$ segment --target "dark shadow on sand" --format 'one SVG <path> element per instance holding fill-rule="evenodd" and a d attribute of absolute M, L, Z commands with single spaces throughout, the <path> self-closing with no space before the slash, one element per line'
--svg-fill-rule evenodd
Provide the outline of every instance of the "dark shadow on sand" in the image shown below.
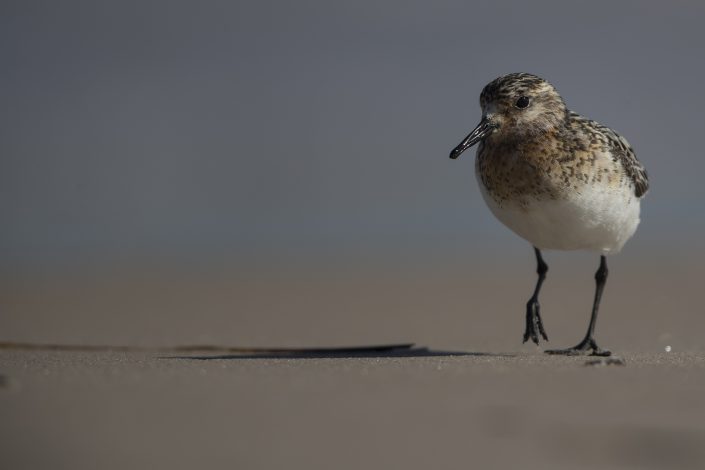
<path fill-rule="evenodd" d="M 437 350 L 421 347 L 416 347 L 412 344 L 406 344 L 394 346 L 331 348 L 276 349 L 258 352 L 221 355 L 166 356 L 161 359 L 200 360 L 242 360 L 265 359 L 339 359 L 362 358 L 398 358 L 431 357 L 472 356 L 503 357 L 514 357 L 515 354 Z"/>
<path fill-rule="evenodd" d="M 517 354 L 437 350 L 416 346 L 412 343 L 338 347 L 294 348 L 266 347 L 246 347 L 211 345 L 204 344 L 198 345 L 153 346 L 107 345 L 65 344 L 45 343 L 0 342 L 0 350 L 35 350 L 81 352 L 170 352 L 183 354 L 178 356 L 162 356 L 158 359 L 214 360 L 271 359 L 369 358 L 478 356 L 511 358 Z M 201 353 L 198 355 L 182 355 L 185 353 Z M 203 355 L 208 352 L 220 355 Z M 0 375 L 0 387 L 2 383 Z"/>

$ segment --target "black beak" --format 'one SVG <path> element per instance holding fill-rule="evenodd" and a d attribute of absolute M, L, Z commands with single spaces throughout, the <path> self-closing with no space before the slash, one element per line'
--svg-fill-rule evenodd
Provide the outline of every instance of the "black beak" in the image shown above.
<path fill-rule="evenodd" d="M 450 156 L 451 159 L 456 159 L 466 150 L 483 139 L 492 132 L 496 125 L 492 123 L 485 116 L 473 131 L 455 148 L 451 151 Z"/>

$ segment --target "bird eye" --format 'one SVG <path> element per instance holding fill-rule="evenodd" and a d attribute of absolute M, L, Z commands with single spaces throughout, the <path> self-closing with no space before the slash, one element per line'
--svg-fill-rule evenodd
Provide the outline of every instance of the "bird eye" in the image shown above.
<path fill-rule="evenodd" d="M 523 109 L 528 107 L 530 103 L 530 99 L 526 96 L 522 96 L 516 100 L 515 106 L 518 108 Z"/>

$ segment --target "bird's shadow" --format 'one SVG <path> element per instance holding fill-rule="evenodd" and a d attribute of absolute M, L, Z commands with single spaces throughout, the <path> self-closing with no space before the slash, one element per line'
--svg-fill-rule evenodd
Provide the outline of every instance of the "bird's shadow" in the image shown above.
<path fill-rule="evenodd" d="M 334 348 L 310 348 L 290 349 L 278 348 L 256 349 L 235 354 L 205 355 L 195 355 L 165 356 L 161 359 L 196 360 L 245 360 L 268 359 L 291 359 L 295 360 L 316 359 L 382 358 L 446 357 L 461 356 L 510 357 L 514 358 L 515 354 L 510 354 L 478 352 L 439 350 L 416 346 L 411 343 L 407 344 L 376 346 L 369 346 Z"/>

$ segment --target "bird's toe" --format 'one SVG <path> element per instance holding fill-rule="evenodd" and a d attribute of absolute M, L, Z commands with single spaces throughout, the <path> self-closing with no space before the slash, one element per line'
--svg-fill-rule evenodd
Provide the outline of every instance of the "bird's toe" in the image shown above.
<path fill-rule="evenodd" d="M 585 355 L 607 357 L 612 355 L 611 351 L 600 348 L 593 338 L 587 338 L 577 345 L 571 348 L 564 349 L 546 350 L 544 353 L 554 355 L 565 355 L 572 356 Z"/>
<path fill-rule="evenodd" d="M 537 300 L 532 299 L 527 303 L 526 322 L 526 327 L 523 339 L 524 343 L 530 339 L 538 346 L 541 337 L 548 342 L 548 338 L 544 328 L 540 313 L 540 306 Z"/>

